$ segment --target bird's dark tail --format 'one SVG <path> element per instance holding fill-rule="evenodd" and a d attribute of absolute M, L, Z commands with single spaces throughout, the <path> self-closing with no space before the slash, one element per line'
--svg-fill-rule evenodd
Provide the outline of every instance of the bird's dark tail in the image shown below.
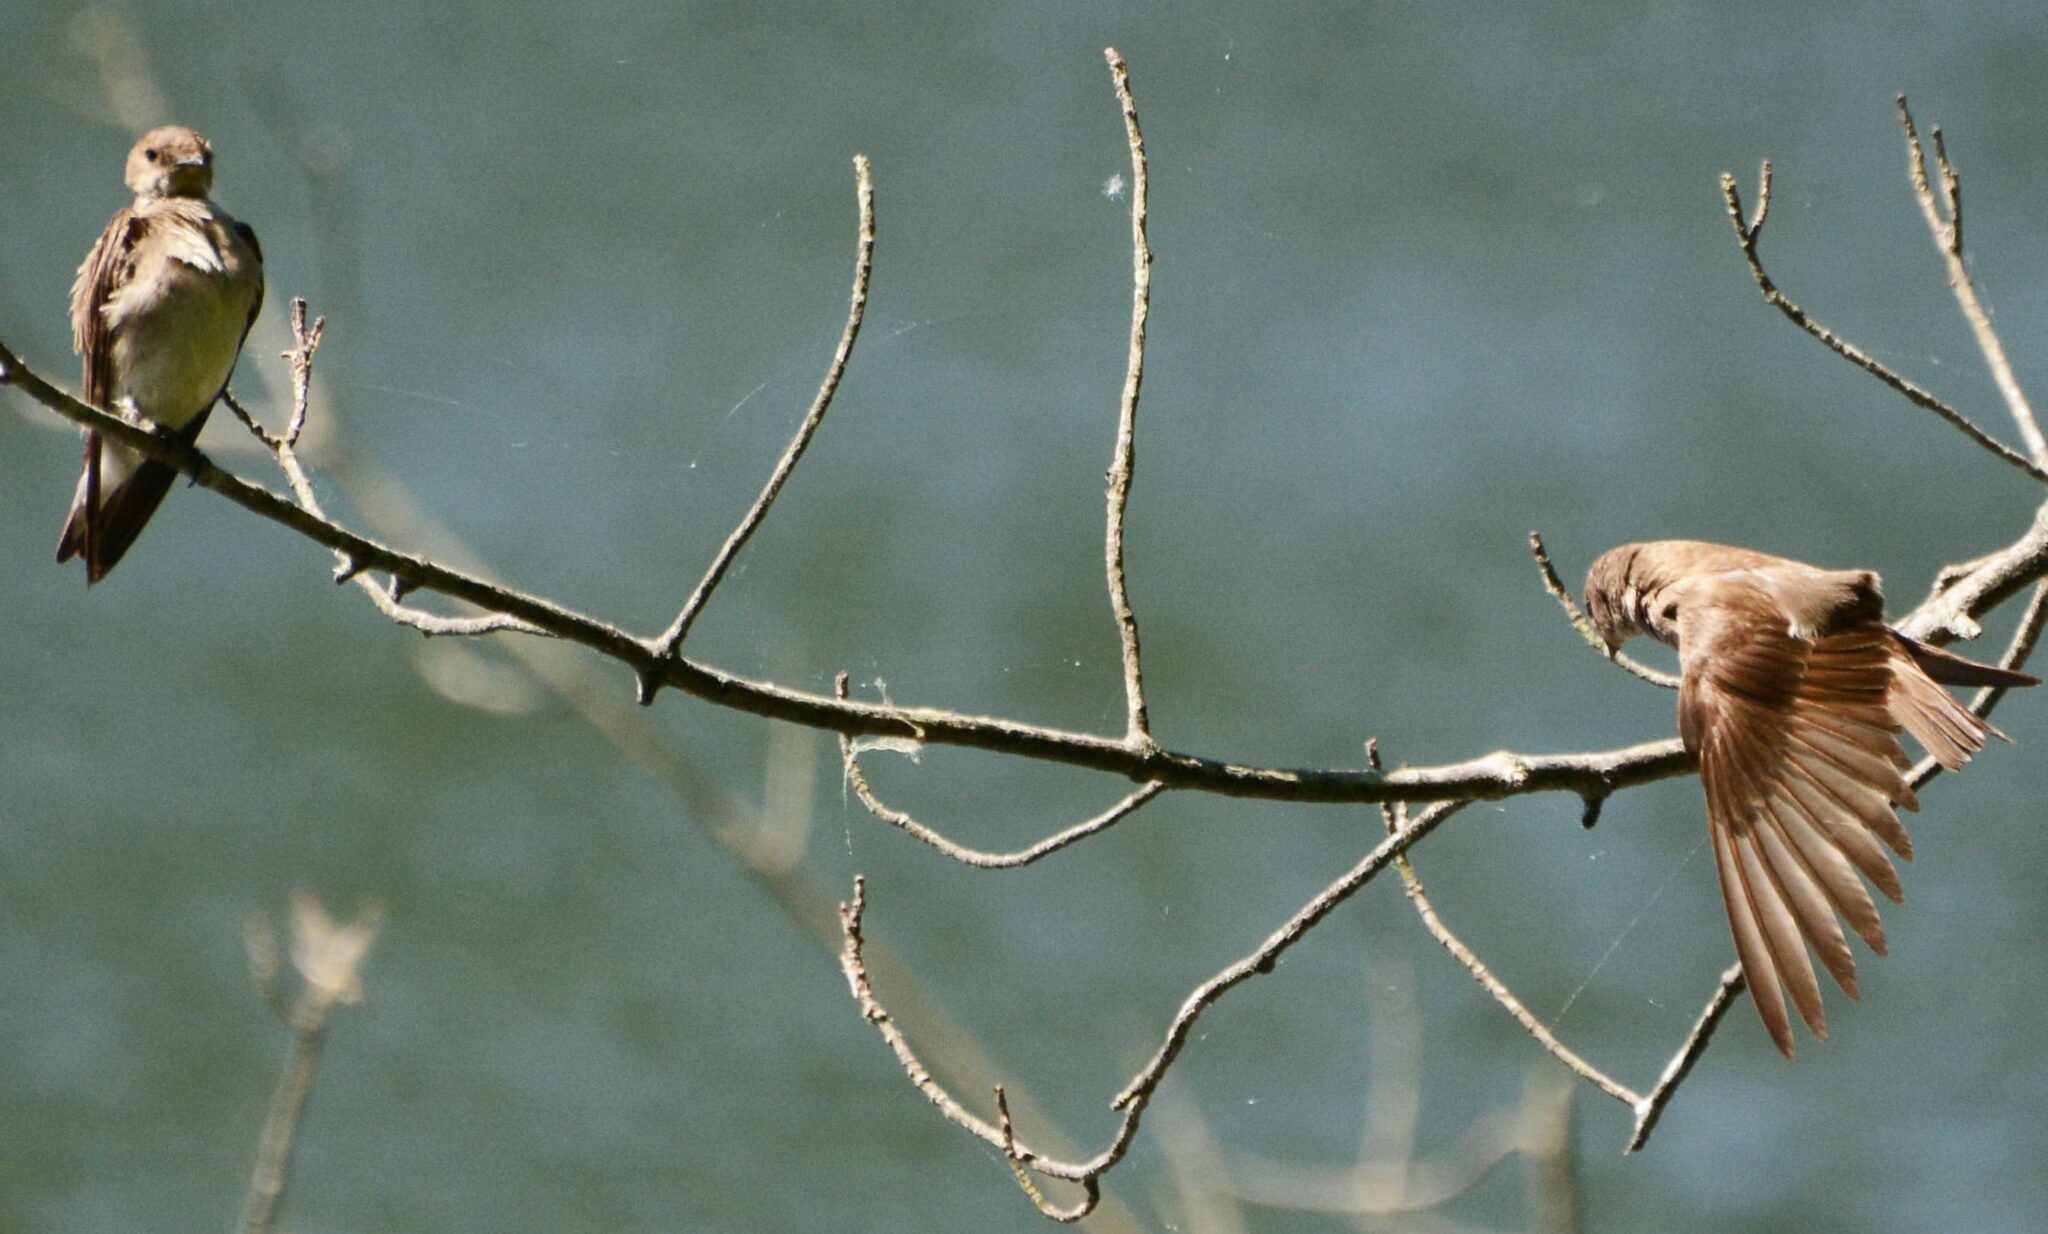
<path fill-rule="evenodd" d="M 1923 671 L 1935 681 L 1946 685 L 1963 686 L 2024 687 L 2040 684 L 2040 678 L 2029 674 L 1982 663 L 1924 643 L 1893 630 L 1894 636 Z"/>
<path fill-rule="evenodd" d="M 86 555 L 88 583 L 96 583 L 105 577 L 128 551 L 170 489 L 178 472 L 155 461 L 145 461 L 126 481 L 104 498 L 89 542 L 86 533 L 87 510 L 83 504 L 74 507 L 61 535 L 57 560 L 64 561 L 75 555 Z"/>
<path fill-rule="evenodd" d="M 55 560 L 61 563 L 81 555 L 86 561 L 88 585 L 102 580 L 125 555 L 170 490 L 179 473 L 174 468 L 151 459 L 141 459 L 125 477 L 108 489 L 99 489 L 100 473 L 107 460 L 100 452 L 125 448 L 102 443 L 97 432 L 88 436 L 86 476 L 61 533 Z M 211 411 L 211 405 L 175 434 L 190 446 L 197 439 Z M 96 517 L 88 517 L 87 510 L 96 491 L 99 501 Z"/>

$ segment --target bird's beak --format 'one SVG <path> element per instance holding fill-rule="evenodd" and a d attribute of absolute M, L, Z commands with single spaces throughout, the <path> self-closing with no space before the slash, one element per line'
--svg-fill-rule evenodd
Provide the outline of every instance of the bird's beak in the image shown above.
<path fill-rule="evenodd" d="M 174 165 L 179 168 L 196 167 L 204 167 L 206 163 L 205 156 L 193 156 L 181 159 Z"/>

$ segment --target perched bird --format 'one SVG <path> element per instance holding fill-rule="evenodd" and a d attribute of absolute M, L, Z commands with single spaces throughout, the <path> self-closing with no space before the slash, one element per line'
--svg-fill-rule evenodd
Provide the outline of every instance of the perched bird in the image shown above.
<path fill-rule="evenodd" d="M 128 155 L 124 180 L 136 195 L 133 205 L 116 212 L 79 269 L 72 293 L 71 313 L 75 348 L 83 358 L 84 400 L 97 407 L 151 423 L 189 443 L 196 439 L 233 368 L 263 294 L 262 258 L 255 234 L 208 199 L 214 175 L 210 143 L 192 129 L 166 125 L 144 134 Z M 57 549 L 57 562 L 83 555 L 89 583 L 97 581 L 116 565 L 166 495 L 176 471 L 88 432 L 83 473 Z"/>
<path fill-rule="evenodd" d="M 1919 808 L 1902 772 L 1910 765 L 1897 736 L 1903 726 L 1945 769 L 1957 770 L 1997 732 L 1939 685 L 2008 686 L 2038 685 L 2036 677 L 1971 661 L 1917 641 L 1885 625 L 1878 575 L 1869 571 L 1829 570 L 1740 548 L 1694 541 L 1659 541 L 1618 546 L 1593 562 L 1585 586 L 1585 610 L 1609 650 L 1642 633 L 1676 647 L 1680 659 L 1679 726 L 1685 748 L 1697 763 L 1706 800 L 1711 842 L 1738 956 L 1754 1002 L 1775 1044 L 1789 1059 L 1794 1050 L 1785 994 L 1818 1039 L 1827 1038 L 1820 991 L 1807 946 L 1851 998 L 1858 996 L 1854 962 L 1836 914 L 1880 956 L 1886 952 L 1885 934 L 1859 873 L 1896 903 L 1903 898 L 1896 871 L 1878 841 L 1910 860 L 1911 845 L 1894 807 Z"/>

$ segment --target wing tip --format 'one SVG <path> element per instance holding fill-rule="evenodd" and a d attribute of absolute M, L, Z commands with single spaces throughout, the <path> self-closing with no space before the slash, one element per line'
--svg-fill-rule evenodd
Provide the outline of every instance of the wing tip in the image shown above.
<path fill-rule="evenodd" d="M 1767 1016 L 1764 1018 L 1765 1026 L 1774 1044 L 1786 1061 L 1793 1061 L 1796 1055 L 1795 1042 L 1788 1020 L 1773 1020 Z"/>

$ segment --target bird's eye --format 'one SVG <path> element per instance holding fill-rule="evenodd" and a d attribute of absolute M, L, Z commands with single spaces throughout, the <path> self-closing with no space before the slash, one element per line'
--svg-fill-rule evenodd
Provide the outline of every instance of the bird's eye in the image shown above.
<path fill-rule="evenodd" d="M 144 151 L 145 160 L 153 164 L 158 162 L 160 158 L 160 151 L 154 148 L 149 148 Z"/>
<path fill-rule="evenodd" d="M 1677 616 L 1677 610 L 1678 606 L 1675 601 L 1666 604 L 1663 609 L 1661 615 L 1662 620 L 1669 622 L 1675 621 Z"/>

